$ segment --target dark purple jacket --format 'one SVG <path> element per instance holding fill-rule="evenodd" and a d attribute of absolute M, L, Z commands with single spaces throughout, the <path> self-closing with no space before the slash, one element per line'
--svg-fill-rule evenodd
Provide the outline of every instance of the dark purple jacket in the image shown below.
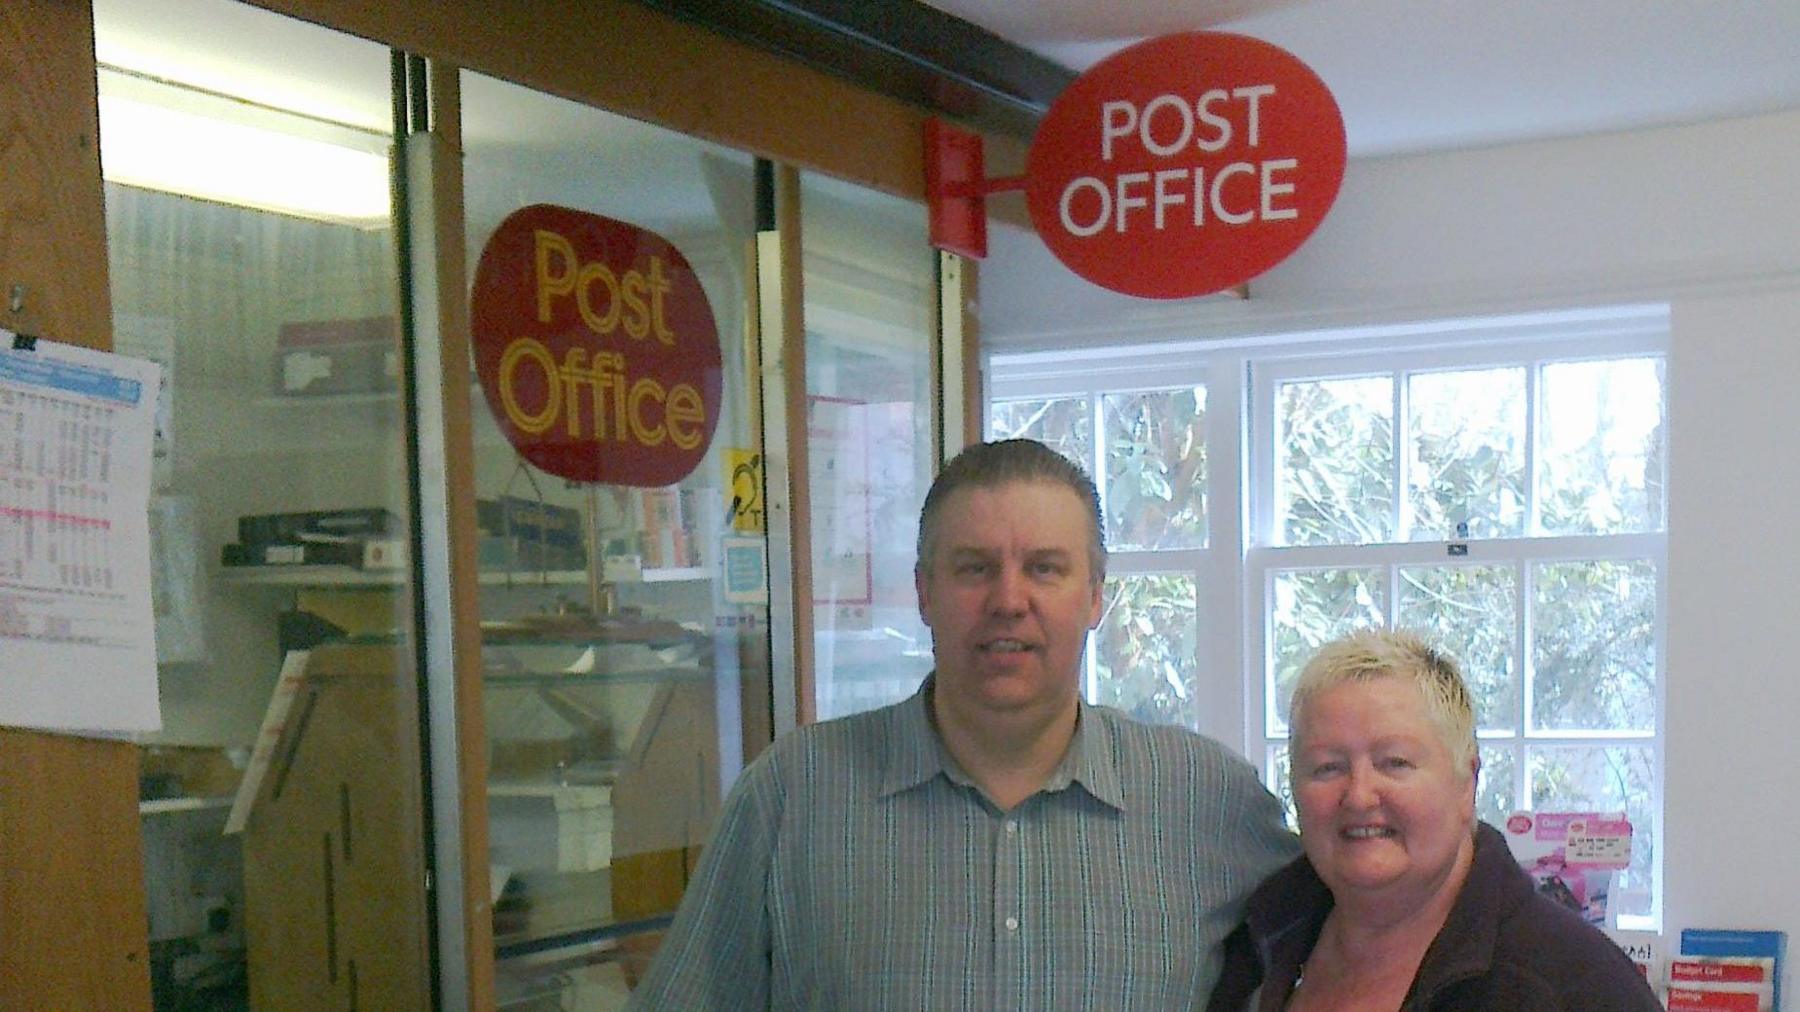
<path fill-rule="evenodd" d="M 1445 923 L 1424 957 L 1400 1012 L 1659 1012 L 1661 1006 L 1635 966 L 1613 942 L 1574 912 L 1536 893 L 1531 880 L 1514 861 L 1500 832 L 1484 824 L 1478 827 L 1472 867 Z M 1333 904 L 1332 895 L 1303 856 L 1266 879 L 1248 901 L 1244 924 L 1227 940 L 1225 968 L 1208 1006 L 1209 1012 L 1280 1012 Z M 1259 983 L 1263 985 L 1254 1007 L 1249 1002 Z"/>

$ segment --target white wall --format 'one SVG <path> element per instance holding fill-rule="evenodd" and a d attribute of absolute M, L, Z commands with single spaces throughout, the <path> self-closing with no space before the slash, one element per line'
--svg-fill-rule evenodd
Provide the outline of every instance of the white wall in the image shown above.
<path fill-rule="evenodd" d="M 1670 469 L 1665 812 L 1665 952 L 1683 926 L 1781 928 L 1800 937 L 1800 871 L 1781 844 L 1800 836 L 1800 812 L 1790 771 L 1800 759 L 1800 684 L 1791 636 L 1800 607 L 1800 544 L 1789 533 L 1800 483 L 1800 116 L 1800 111 L 1672 128 L 1351 163 L 1338 204 L 1314 238 L 1289 261 L 1250 285 L 1250 300 L 1211 299 L 1156 303 L 1111 296 L 1079 280 L 1051 259 L 1034 236 L 999 229 L 982 277 L 983 336 L 990 350 L 1098 346 L 1109 342 L 1255 335 L 1343 326 L 1652 300 L 1671 304 Z"/>
<path fill-rule="evenodd" d="M 1800 942 L 1800 874 L 1785 843 L 1800 837 L 1800 794 L 1792 771 L 1800 757 L 1800 688 L 1793 636 L 1800 608 L 1800 547 L 1790 533 L 1800 492 L 1800 395 L 1800 289 L 1762 294 L 1693 298 L 1675 303 L 1670 364 L 1670 504 L 1665 866 L 1667 924 L 1782 927 Z"/>
<path fill-rule="evenodd" d="M 1794 283 L 1800 272 L 1800 118 L 1800 111 L 1677 127 L 1437 154 L 1352 161 L 1338 201 L 1318 231 L 1291 259 L 1250 283 L 1246 302 L 1222 296 L 1166 302 L 1117 296 L 1082 281 L 1055 260 L 1034 235 L 1003 225 L 992 229 L 993 254 L 982 266 L 982 337 L 989 350 L 1090 346 L 1127 334 L 1132 340 L 1278 333 L 1293 330 L 1643 299 L 1665 299 L 1726 284 Z"/>

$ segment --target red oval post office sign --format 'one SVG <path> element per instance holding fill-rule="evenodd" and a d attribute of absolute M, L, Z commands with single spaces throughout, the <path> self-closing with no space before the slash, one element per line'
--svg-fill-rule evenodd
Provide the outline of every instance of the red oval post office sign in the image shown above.
<path fill-rule="evenodd" d="M 1263 273 L 1290 255 L 1319 225 L 1337 195 L 1346 164 L 1345 132 L 1337 103 L 1319 77 L 1289 52 L 1261 40 L 1226 33 L 1194 32 L 1157 37 L 1121 50 L 1083 74 L 1058 98 L 1040 125 L 1028 155 L 1027 200 L 1035 228 L 1054 254 L 1080 276 L 1112 290 L 1143 297 L 1179 298 L 1221 291 Z"/>
<path fill-rule="evenodd" d="M 551 474 L 575 480 L 645 487 L 668 485 L 691 473 L 705 454 L 721 413 L 722 365 L 716 322 L 700 282 L 685 257 L 663 237 L 625 222 L 562 207 L 535 204 L 511 213 L 488 240 L 478 263 L 472 295 L 471 320 L 477 371 L 487 403 L 513 446 L 532 464 Z"/>

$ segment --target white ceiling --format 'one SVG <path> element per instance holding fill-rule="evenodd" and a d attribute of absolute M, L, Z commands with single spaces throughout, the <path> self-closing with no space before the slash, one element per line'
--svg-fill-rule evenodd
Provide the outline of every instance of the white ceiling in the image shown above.
<path fill-rule="evenodd" d="M 933 5 L 1079 71 L 1138 38 L 1204 27 L 1254 36 L 1290 50 L 1323 78 L 1343 110 L 1352 155 L 1365 156 L 1455 148 L 1727 117 L 1800 107 L 1800 0 L 927 0 Z"/>

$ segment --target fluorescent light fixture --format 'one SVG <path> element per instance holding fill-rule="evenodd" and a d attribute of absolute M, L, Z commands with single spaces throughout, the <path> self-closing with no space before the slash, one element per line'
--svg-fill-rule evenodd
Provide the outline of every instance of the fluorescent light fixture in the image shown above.
<path fill-rule="evenodd" d="M 103 175 L 109 181 L 257 209 L 366 227 L 386 225 L 391 217 L 386 136 L 107 68 L 100 75 L 100 132 Z"/>

